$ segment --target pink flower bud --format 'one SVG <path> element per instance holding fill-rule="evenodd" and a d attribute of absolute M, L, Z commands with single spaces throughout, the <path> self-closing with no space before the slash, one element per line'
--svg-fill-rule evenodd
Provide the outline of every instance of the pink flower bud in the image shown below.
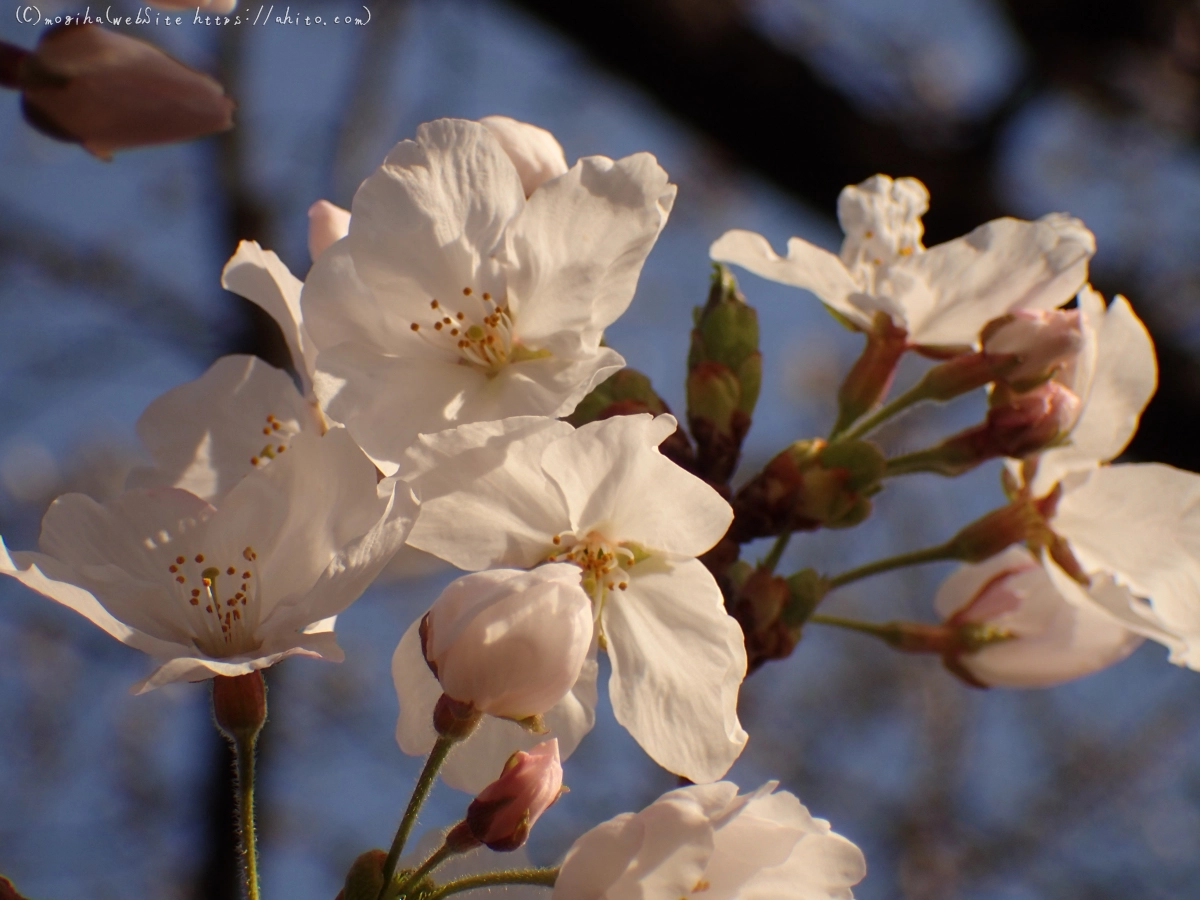
<path fill-rule="evenodd" d="M 581 570 L 572 564 L 560 563 L 541 566 L 531 571 L 491 570 L 464 576 L 445 588 L 422 622 L 423 654 L 448 697 L 488 714 L 520 721 L 546 713 L 571 690 L 579 676 L 592 641 L 593 622 L 591 601 L 580 585 Z"/>
<path fill-rule="evenodd" d="M 962 642 L 966 652 L 956 652 L 951 669 L 964 670 L 974 681 L 987 686 L 1018 688 L 1046 687 L 1083 677 L 1125 659 L 1143 640 L 1096 607 L 1071 602 L 1060 593 L 1042 565 L 1025 548 L 1013 547 L 982 564 L 962 566 L 941 585 L 934 604 L 948 625 L 980 638 L 972 650 L 969 638 Z M 1094 584 L 1092 591 L 1124 590 L 1114 584 Z"/>
<path fill-rule="evenodd" d="M 1043 449 L 1070 431 L 1078 417 L 1082 406 L 1080 399 L 1070 390 L 1057 382 L 1049 381 L 1030 391 L 1016 395 L 990 408 L 985 427 L 992 454 L 1018 458 Z"/>
<path fill-rule="evenodd" d="M 1044 380 L 1070 365 L 1078 355 L 1083 345 L 1080 312 L 1076 310 L 1059 310 L 1045 311 L 1021 310 L 990 323 L 982 332 L 983 352 L 990 356 L 1015 356 L 1018 361 L 1015 367 L 1004 374 L 1004 381 L 1013 385 L 1027 384 Z"/>
<path fill-rule="evenodd" d="M 539 127 L 502 116 L 489 116 L 479 120 L 498 141 L 517 169 L 527 199 L 543 183 L 567 172 L 568 168 L 562 148 L 550 132 Z"/>
<path fill-rule="evenodd" d="M 49 136 L 79 143 L 96 156 L 108 159 L 115 150 L 189 140 L 231 128 L 234 104 L 217 81 L 182 64 L 151 45 L 95 25 L 85 24 L 54 28 L 45 33 L 35 51 L 22 61 L 19 76 L 27 121 Z"/>
<path fill-rule="evenodd" d="M 509 758 L 500 777 L 484 789 L 470 805 L 465 819 L 474 837 L 494 851 L 512 851 L 523 845 L 536 821 L 563 794 L 563 775 L 557 739 L 552 739 L 538 745 L 528 752 L 518 751 Z"/>
<path fill-rule="evenodd" d="M 311 259 L 315 262 L 318 256 L 326 249 L 348 234 L 351 213 L 323 199 L 313 204 L 308 210 L 309 224 L 308 243 Z"/>

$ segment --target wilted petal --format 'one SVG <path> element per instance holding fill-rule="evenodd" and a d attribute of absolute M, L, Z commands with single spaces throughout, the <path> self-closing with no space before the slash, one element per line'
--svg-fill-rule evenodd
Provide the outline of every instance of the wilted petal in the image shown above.
<path fill-rule="evenodd" d="M 741 752 L 748 737 L 737 719 L 737 696 L 747 665 L 743 634 L 736 622 L 726 613 L 721 593 L 708 569 L 696 559 L 669 564 L 652 558 L 634 567 L 627 591 L 609 595 L 601 618 L 612 666 L 610 693 L 615 716 L 654 760 L 668 770 L 699 783 L 720 779 Z"/>
<path fill-rule="evenodd" d="M 497 140 L 516 168 L 526 197 L 532 195 L 542 184 L 567 172 L 568 166 L 561 146 L 550 132 L 539 127 L 503 116 L 488 116 L 479 120 Z"/>
<path fill-rule="evenodd" d="M 32 55 L 23 61 L 19 75 L 26 118 L 54 138 L 76 141 L 98 157 L 109 159 L 115 150 L 189 140 L 231 128 L 234 105 L 217 81 L 188 67 L 149 44 L 93 24 L 71 24 L 47 30 Z"/>

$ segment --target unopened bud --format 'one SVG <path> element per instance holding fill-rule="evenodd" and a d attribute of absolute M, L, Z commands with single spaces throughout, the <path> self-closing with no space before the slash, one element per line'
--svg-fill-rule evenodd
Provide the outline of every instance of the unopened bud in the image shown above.
<path fill-rule="evenodd" d="M 21 60 L 17 80 L 24 97 L 23 110 L 28 122 L 52 138 L 80 143 L 92 154 L 108 160 L 115 150 L 190 140 L 231 128 L 234 105 L 217 81 L 180 63 L 148 43 L 90 24 L 71 24 L 47 30 L 35 51 Z"/>
<path fill-rule="evenodd" d="M 1030 391 L 1018 394 L 1002 385 L 996 386 L 986 420 L 981 424 L 951 437 L 934 447 L 895 458 L 888 462 L 888 474 L 893 475 L 928 472 L 954 478 L 987 461 L 1000 457 L 1020 458 L 1051 447 L 1067 435 L 1077 419 L 1082 406 L 1078 396 L 1056 381 L 1048 381 Z"/>
<path fill-rule="evenodd" d="M 253 738 L 261 729 L 267 714 L 265 682 L 261 670 L 256 670 L 248 674 L 237 676 L 214 676 L 212 695 L 214 714 L 218 726 L 234 741 Z"/>
<path fill-rule="evenodd" d="M 323 199 L 314 203 L 308 210 L 309 225 L 308 242 L 311 259 L 315 262 L 318 256 L 335 243 L 347 235 L 351 216 L 350 212 Z"/>
<path fill-rule="evenodd" d="M 785 658 L 790 655 L 799 639 L 799 629 L 792 629 L 784 621 L 784 615 L 790 600 L 788 581 L 766 569 L 759 568 L 752 571 L 740 587 L 732 605 L 730 612 L 741 627 L 744 635 L 748 660 L 748 673 L 755 670 L 768 660 Z"/>
<path fill-rule="evenodd" d="M 385 851 L 374 849 L 361 854 L 353 863 L 346 877 L 341 897 L 345 900 L 377 900 L 383 885 L 383 869 L 387 856 Z"/>
<path fill-rule="evenodd" d="M 735 471 L 743 441 L 749 429 L 761 387 L 761 361 L 757 312 L 745 303 L 731 271 L 717 264 L 705 306 L 695 310 L 688 364 L 687 396 L 689 425 L 698 447 L 698 469 L 701 476 L 716 484 L 725 484 Z"/>
<path fill-rule="evenodd" d="M 819 439 L 796 442 L 769 462 L 762 472 L 743 487 L 735 499 L 735 530 L 737 540 L 744 542 L 759 537 L 779 535 L 786 530 L 810 530 L 821 527 L 832 528 L 852 527 L 865 519 L 871 511 L 870 497 L 878 492 L 887 461 L 877 446 L 865 441 L 848 440 L 831 444 Z"/>
<path fill-rule="evenodd" d="M 1019 500 L 1007 506 L 990 513 L 963 528 L 951 539 L 948 557 L 965 562 L 980 562 L 989 559 L 1015 544 L 1038 539 L 1046 530 L 1044 519 L 1035 505 Z"/>
<path fill-rule="evenodd" d="M 24 896 L 18 893 L 11 881 L 4 876 L 0 876 L 0 900 L 27 900 Z"/>
<path fill-rule="evenodd" d="M 1047 311 L 1021 310 L 992 321 L 984 329 L 981 336 L 984 354 L 991 356 L 1012 356 L 1018 361 L 1005 375 L 1005 380 L 1017 390 L 1027 389 L 1050 378 L 1056 373 L 1072 364 L 1083 346 L 1080 311 L 1076 310 L 1057 310 Z"/>
<path fill-rule="evenodd" d="M 1078 396 L 1065 386 L 1055 381 L 1048 381 L 1032 390 L 1013 396 L 1006 401 L 989 408 L 986 425 L 994 455 L 1019 458 L 1046 448 L 1068 433 L 1078 419 L 1082 404 Z"/>
<path fill-rule="evenodd" d="M 427 662 L 449 697 L 484 713 L 517 721 L 528 720 L 547 712 L 572 689 L 579 676 L 593 637 L 592 603 L 580 584 L 581 570 L 570 563 L 551 563 L 532 570 L 490 570 L 465 576 L 450 584 L 434 603 L 421 625 L 422 648 Z"/>
<path fill-rule="evenodd" d="M 563 794 L 563 775 L 557 739 L 552 739 L 536 746 L 528 752 L 518 751 L 509 758 L 500 777 L 485 788 L 470 805 L 465 820 L 473 836 L 494 851 L 512 851 L 524 845 L 536 820 Z"/>
<path fill-rule="evenodd" d="M 516 168 L 527 199 L 543 183 L 568 171 L 568 166 L 561 146 L 550 132 L 539 127 L 503 116 L 489 116 L 479 120 L 497 140 Z"/>

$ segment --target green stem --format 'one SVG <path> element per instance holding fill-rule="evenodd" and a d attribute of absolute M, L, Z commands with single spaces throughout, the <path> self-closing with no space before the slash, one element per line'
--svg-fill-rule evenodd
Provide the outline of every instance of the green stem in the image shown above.
<path fill-rule="evenodd" d="M 777 566 L 792 536 L 792 532 L 789 527 L 783 531 L 777 538 L 769 553 L 760 563 L 760 567 L 768 571 L 773 573 Z"/>
<path fill-rule="evenodd" d="M 260 894 L 257 867 L 257 852 L 254 810 L 255 754 L 257 735 L 243 733 L 234 739 L 238 782 L 238 799 L 241 847 L 248 900 L 259 900 Z"/>
<path fill-rule="evenodd" d="M 851 440 L 862 437 L 882 424 L 905 410 L 927 398 L 923 383 L 919 383 L 915 386 L 878 409 L 872 414 L 862 419 L 852 427 L 830 439 L 835 441 Z"/>
<path fill-rule="evenodd" d="M 955 559 L 958 555 L 958 550 L 953 541 L 940 545 L 879 560 L 843 573 L 828 579 L 830 589 L 836 588 L 881 573 L 901 568 L 933 562 Z"/>
<path fill-rule="evenodd" d="M 439 900 L 450 895 L 479 888 L 515 884 L 526 884 L 553 887 L 559 873 L 559 868 L 546 868 L 503 871 L 471 876 L 446 883 L 430 895 L 426 900 Z"/>
<path fill-rule="evenodd" d="M 385 895 L 390 898 L 395 897 L 403 897 L 406 891 L 418 883 L 448 858 L 462 851 L 452 847 L 447 843 L 446 842 L 415 870 L 403 878 L 392 888 L 388 889 L 385 881 Z"/>
<path fill-rule="evenodd" d="M 431 752 L 421 773 L 392 843 L 383 868 L 383 880 L 378 900 L 384 900 L 406 842 L 415 825 L 418 813 L 436 781 L 437 775 L 447 756 L 457 741 L 452 737 L 439 736 Z"/>
<path fill-rule="evenodd" d="M 868 622 L 821 614 L 812 614 L 806 621 L 810 622 L 855 631 L 886 639 L 890 637 L 896 630 L 894 626 Z"/>

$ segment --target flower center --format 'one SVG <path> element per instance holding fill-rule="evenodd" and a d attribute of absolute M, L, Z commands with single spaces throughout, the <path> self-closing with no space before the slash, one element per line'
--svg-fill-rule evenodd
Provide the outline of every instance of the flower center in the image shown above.
<path fill-rule="evenodd" d="M 610 592 L 627 590 L 630 578 L 628 570 L 645 557 L 638 550 L 627 545 L 612 542 L 598 532 L 593 531 L 580 538 L 570 532 L 563 532 L 553 538 L 553 543 L 559 551 L 549 555 L 546 562 L 567 562 L 579 566 L 583 572 L 581 585 L 593 601 L 595 613 L 594 622 L 601 649 L 607 648 L 601 618 L 604 606 Z"/>
<path fill-rule="evenodd" d="M 461 363 L 475 367 L 489 373 L 494 373 L 509 362 L 514 348 L 514 322 L 512 314 L 507 305 L 492 298 L 491 294 L 484 292 L 480 301 L 467 300 L 467 309 L 455 309 L 437 299 L 430 300 L 431 321 L 427 323 L 412 322 L 410 328 L 438 348 L 457 354 Z M 472 298 L 475 294 L 469 286 L 463 289 L 463 298 Z"/>
<path fill-rule="evenodd" d="M 301 431 L 300 425 L 294 421 L 284 422 L 272 414 L 268 414 L 261 430 L 267 441 L 258 454 L 251 457 L 250 463 L 257 468 L 264 467 L 279 454 L 285 452 L 293 437 Z"/>
<path fill-rule="evenodd" d="M 241 655 L 256 650 L 262 643 L 253 636 L 260 615 L 256 552 L 248 545 L 237 560 L 213 560 L 201 552 L 189 557 L 178 555 L 168 567 L 176 597 L 183 604 L 196 648 L 211 658 L 223 658 Z"/>

